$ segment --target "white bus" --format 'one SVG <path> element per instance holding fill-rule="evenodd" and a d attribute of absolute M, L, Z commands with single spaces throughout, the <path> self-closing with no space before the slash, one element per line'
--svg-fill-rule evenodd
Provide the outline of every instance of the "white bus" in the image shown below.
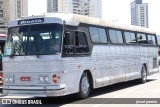
<path fill-rule="evenodd" d="M 32 95 L 36 97 L 58 96 L 62 96 L 75 93 L 81 98 L 87 98 L 92 89 L 101 87 L 121 82 L 124 82 L 137 79 L 142 83 L 146 82 L 148 76 L 154 73 L 158 72 L 158 51 L 156 33 L 148 29 L 134 26 L 127 26 L 104 20 L 79 15 L 60 13 L 47 13 L 43 15 L 37 16 L 27 17 L 10 22 L 8 28 L 8 33 L 3 60 L 4 79 L 3 94 L 6 95 Z"/>

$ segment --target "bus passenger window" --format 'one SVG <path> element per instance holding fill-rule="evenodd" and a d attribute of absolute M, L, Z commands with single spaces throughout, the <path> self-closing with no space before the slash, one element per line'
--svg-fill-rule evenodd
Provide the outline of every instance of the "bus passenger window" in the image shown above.
<path fill-rule="evenodd" d="M 89 29 L 92 41 L 92 42 L 99 43 L 100 43 L 100 39 L 98 31 L 99 30 L 95 27 L 90 27 Z"/>
<path fill-rule="evenodd" d="M 125 39 L 127 44 L 136 44 L 137 43 L 136 40 L 135 33 L 131 32 L 124 32 Z"/>
<path fill-rule="evenodd" d="M 131 40 L 131 43 L 137 43 L 135 33 L 130 33 L 131 37 L 130 36 Z"/>
<path fill-rule="evenodd" d="M 84 32 L 75 31 L 74 33 L 72 32 L 67 32 L 65 33 L 64 44 L 64 49 L 66 54 L 70 54 L 81 53 L 88 53 L 89 51 L 89 49 L 86 36 Z"/>
<path fill-rule="evenodd" d="M 147 41 L 146 35 L 141 33 L 138 33 L 137 35 L 138 43 L 141 44 L 148 44 Z"/>
<path fill-rule="evenodd" d="M 110 28 L 109 32 L 110 40 L 111 43 L 117 43 L 117 39 L 116 32 L 115 30 L 111 30 Z"/>
<path fill-rule="evenodd" d="M 119 43 L 123 43 L 123 41 L 122 32 L 117 30 L 116 32 L 117 36 L 117 42 Z"/>
<path fill-rule="evenodd" d="M 110 42 L 112 43 L 116 43 L 121 44 L 123 43 L 123 39 L 122 32 L 119 30 L 117 30 L 109 29 Z"/>
<path fill-rule="evenodd" d="M 148 44 L 151 45 L 156 45 L 157 44 L 156 41 L 156 37 L 153 35 L 148 35 Z"/>
<path fill-rule="evenodd" d="M 73 54 L 74 52 L 74 36 L 72 31 L 67 31 L 65 32 L 64 43 L 64 49 L 67 55 L 68 54 Z"/>
<path fill-rule="evenodd" d="M 100 38 L 101 43 L 107 43 L 107 37 L 105 29 L 99 28 L 98 29 L 98 30 Z"/>

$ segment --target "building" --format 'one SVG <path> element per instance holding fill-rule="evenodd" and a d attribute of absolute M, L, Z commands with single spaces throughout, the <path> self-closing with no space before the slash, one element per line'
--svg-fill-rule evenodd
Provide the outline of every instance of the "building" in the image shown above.
<path fill-rule="evenodd" d="M 3 7 L 3 0 L 0 0 L 0 24 L 4 23 L 4 18 L 3 15 L 4 17 L 3 12 L 4 12 Z"/>
<path fill-rule="evenodd" d="M 7 26 L 10 21 L 15 19 L 20 18 L 23 16 L 27 16 L 28 14 L 28 0 L 0 0 L 0 34 L 6 34 L 7 32 Z"/>
<path fill-rule="evenodd" d="M 89 6 L 90 4 L 89 8 L 90 6 L 89 13 L 92 18 L 93 17 L 102 18 L 102 0 L 90 0 Z"/>
<path fill-rule="evenodd" d="M 58 3 L 58 8 L 57 12 L 71 13 L 73 13 L 74 1 L 75 0 L 58 0 L 57 5 Z"/>
<path fill-rule="evenodd" d="M 58 12 L 71 13 L 83 15 L 99 18 L 102 18 L 102 0 L 47 0 L 47 12 Z"/>
<path fill-rule="evenodd" d="M 5 24 L 4 13 L 4 9 L 3 6 L 4 8 L 3 4 L 3 0 L 0 0 L 0 34 L 6 34 L 7 32 L 7 26 Z"/>
<path fill-rule="evenodd" d="M 131 24 L 133 25 L 140 26 L 148 28 L 149 27 L 148 16 L 148 4 L 146 3 L 142 3 L 142 0 L 132 0 L 131 5 Z"/>
<path fill-rule="evenodd" d="M 4 18 L 4 22 L 7 26 L 8 24 L 11 20 L 12 20 L 20 18 L 23 16 L 28 16 L 28 0 L 1 0 L 3 1 L 3 5 L 4 13 L 3 12 Z"/>
<path fill-rule="evenodd" d="M 47 0 L 47 12 L 57 12 L 58 10 L 58 0 Z"/>

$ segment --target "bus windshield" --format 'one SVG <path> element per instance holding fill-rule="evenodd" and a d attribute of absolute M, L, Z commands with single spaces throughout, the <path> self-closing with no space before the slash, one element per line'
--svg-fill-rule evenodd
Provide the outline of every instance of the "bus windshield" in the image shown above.
<path fill-rule="evenodd" d="M 35 25 L 31 25 L 21 26 L 9 28 L 8 33 L 7 41 L 6 42 L 4 55 L 16 56 L 23 55 L 45 55 L 54 54 L 58 54 L 60 53 L 61 43 L 62 33 L 63 29 L 62 25 L 58 24 L 37 24 Z"/>

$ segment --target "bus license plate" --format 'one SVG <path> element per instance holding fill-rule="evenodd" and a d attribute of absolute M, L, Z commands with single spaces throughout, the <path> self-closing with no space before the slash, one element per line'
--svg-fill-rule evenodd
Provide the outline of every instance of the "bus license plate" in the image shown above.
<path fill-rule="evenodd" d="M 23 81 L 30 81 L 31 79 L 31 77 L 21 77 L 20 80 Z"/>

